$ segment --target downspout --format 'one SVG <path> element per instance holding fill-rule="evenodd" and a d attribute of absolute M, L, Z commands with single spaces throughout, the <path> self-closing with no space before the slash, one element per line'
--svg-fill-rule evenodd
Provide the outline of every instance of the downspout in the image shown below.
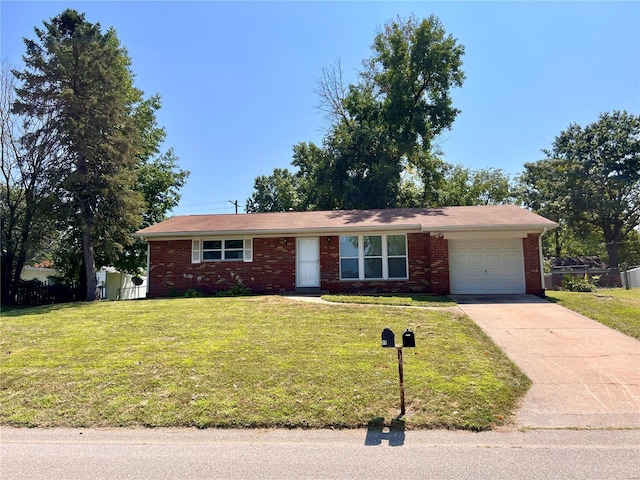
<path fill-rule="evenodd" d="M 546 289 L 544 274 L 544 264 L 542 250 L 542 239 L 543 235 L 547 233 L 547 227 L 543 227 L 543 232 L 539 235 L 538 240 L 539 253 L 540 271 L 541 277 L 542 295 L 544 298 Z"/>
<path fill-rule="evenodd" d="M 146 266 L 147 280 L 145 290 L 145 298 L 148 298 L 149 296 L 150 273 L 150 244 L 147 240 L 147 259 Z"/>

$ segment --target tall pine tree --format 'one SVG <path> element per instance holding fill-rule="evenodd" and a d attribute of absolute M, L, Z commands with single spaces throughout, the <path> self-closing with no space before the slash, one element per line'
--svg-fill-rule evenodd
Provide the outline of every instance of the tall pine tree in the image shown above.
<path fill-rule="evenodd" d="M 119 247 L 130 242 L 130 231 L 140 224 L 140 216 L 143 206 L 142 196 L 135 189 L 136 167 L 144 141 L 135 114 L 136 107 L 143 103 L 142 92 L 134 87 L 130 59 L 113 29 L 102 32 L 100 24 L 86 21 L 84 14 L 68 9 L 35 30 L 36 40 L 26 39 L 25 70 L 13 73 L 23 83 L 17 91 L 18 99 L 14 106 L 15 112 L 43 119 L 42 128 L 56 136 L 59 160 L 57 167 L 57 194 L 61 203 L 61 222 L 65 224 L 69 240 L 77 241 L 81 245 L 83 272 L 86 279 L 86 301 L 98 299 L 96 273 L 96 246 L 100 247 L 102 256 L 116 258 Z"/>

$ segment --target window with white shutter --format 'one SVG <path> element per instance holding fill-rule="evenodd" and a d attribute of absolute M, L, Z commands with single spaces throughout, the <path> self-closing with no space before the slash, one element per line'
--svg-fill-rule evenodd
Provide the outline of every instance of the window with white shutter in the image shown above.
<path fill-rule="evenodd" d="M 244 262 L 252 262 L 253 260 L 253 252 L 252 238 L 244 238 Z"/>
<path fill-rule="evenodd" d="M 198 239 L 193 239 L 192 242 L 192 256 L 191 263 L 199 263 L 201 262 L 201 258 L 200 249 L 201 241 Z"/>

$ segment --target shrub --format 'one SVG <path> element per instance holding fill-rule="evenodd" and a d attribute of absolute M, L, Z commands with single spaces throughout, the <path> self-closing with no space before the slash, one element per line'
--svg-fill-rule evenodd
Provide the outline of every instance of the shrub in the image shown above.
<path fill-rule="evenodd" d="M 241 283 L 237 283 L 225 291 L 218 291 L 215 296 L 221 297 L 242 296 L 251 295 L 251 290 L 247 287 Z"/>
<path fill-rule="evenodd" d="M 204 295 L 202 291 L 198 288 L 193 288 L 185 291 L 185 292 L 182 297 L 188 298 L 192 298 L 203 297 Z"/>
<path fill-rule="evenodd" d="M 575 292 L 592 292 L 597 290 L 597 285 L 599 281 L 600 276 L 594 276 L 590 279 L 586 272 L 582 278 L 568 274 L 563 276 L 563 281 L 562 288 L 565 290 Z"/>

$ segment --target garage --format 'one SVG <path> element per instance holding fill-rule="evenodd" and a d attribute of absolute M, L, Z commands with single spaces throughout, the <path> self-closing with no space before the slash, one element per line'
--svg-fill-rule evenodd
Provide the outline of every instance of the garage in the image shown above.
<path fill-rule="evenodd" d="M 509 238 L 505 239 L 457 240 L 449 239 L 449 249 L 450 289 L 452 294 L 524 294 L 526 289 L 525 283 L 522 238 Z"/>

